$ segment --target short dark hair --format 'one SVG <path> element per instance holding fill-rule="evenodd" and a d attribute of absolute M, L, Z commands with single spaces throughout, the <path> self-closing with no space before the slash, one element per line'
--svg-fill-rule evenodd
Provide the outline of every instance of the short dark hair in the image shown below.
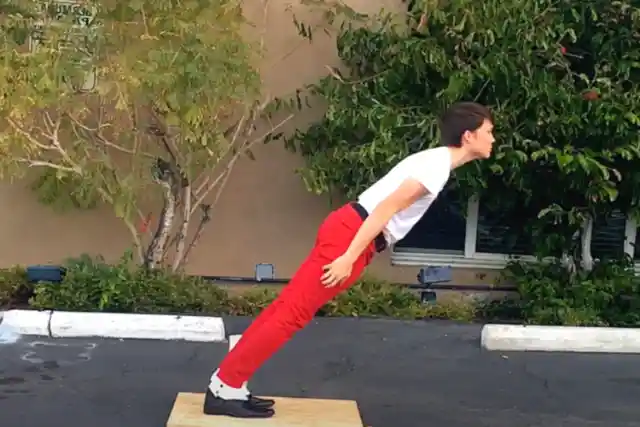
<path fill-rule="evenodd" d="M 451 146 L 460 146 L 462 135 L 467 131 L 475 131 L 482 125 L 485 120 L 489 121 L 493 124 L 493 117 L 491 111 L 486 106 L 473 102 L 458 102 L 449 107 L 441 116 L 439 120 L 439 125 L 442 145 Z"/>

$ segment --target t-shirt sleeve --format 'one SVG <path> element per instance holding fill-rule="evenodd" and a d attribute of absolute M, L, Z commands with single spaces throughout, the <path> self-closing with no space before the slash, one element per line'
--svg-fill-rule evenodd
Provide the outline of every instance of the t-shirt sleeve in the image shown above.
<path fill-rule="evenodd" d="M 441 151 L 439 152 L 430 152 L 423 161 L 416 164 L 410 172 L 409 177 L 417 180 L 432 194 L 438 194 L 444 187 L 450 175 L 450 161 L 448 157 L 443 155 Z"/>

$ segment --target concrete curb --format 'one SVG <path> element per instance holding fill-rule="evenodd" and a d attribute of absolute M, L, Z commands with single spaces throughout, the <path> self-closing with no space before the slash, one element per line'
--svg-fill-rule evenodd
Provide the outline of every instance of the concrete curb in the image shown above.
<path fill-rule="evenodd" d="M 150 314 L 104 313 L 91 313 L 56 311 L 10 310 L 3 313 L 0 324 L 0 328 L 6 328 L 22 335 L 46 336 L 56 338 L 100 337 L 107 338 L 138 339 L 169 340 L 179 340 L 199 342 L 226 342 L 225 326 L 222 318 L 216 317 Z"/>
<path fill-rule="evenodd" d="M 561 352 L 606 353 L 630 353 L 635 354 L 640 353 L 640 329 L 624 328 L 552 326 L 490 324 L 483 327 L 481 334 L 481 345 L 483 349 L 494 351 L 528 351 Z"/>
<path fill-rule="evenodd" d="M 23 335 L 44 336 L 54 338 L 85 338 L 92 337 L 130 339 L 175 340 L 198 342 L 229 342 L 229 350 L 233 349 L 250 319 L 224 319 L 220 317 L 191 316 L 160 314 L 92 313 L 46 310 L 9 310 L 0 314 L 0 342 L 11 342 Z M 532 351 L 555 352 L 616 353 L 640 354 L 640 329 L 622 328 L 489 324 L 483 326 L 480 339 L 482 348 L 491 351 Z"/>

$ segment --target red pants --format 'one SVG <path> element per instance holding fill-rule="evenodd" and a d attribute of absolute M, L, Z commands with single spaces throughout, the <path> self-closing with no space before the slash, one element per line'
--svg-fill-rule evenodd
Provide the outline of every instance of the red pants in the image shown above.
<path fill-rule="evenodd" d="M 241 387 L 243 383 L 250 379 L 258 368 L 300 330 L 312 320 L 317 311 L 338 294 L 353 285 L 370 262 L 375 252 L 375 246 L 372 242 L 353 265 L 351 276 L 340 285 L 332 288 L 326 288 L 321 282 L 324 265 L 328 264 L 344 253 L 347 249 L 363 221 L 353 207 L 347 204 L 331 213 L 320 226 L 314 247 L 290 281 L 273 303 L 264 309 L 244 333 L 236 345 L 227 355 L 220 365 L 218 375 L 223 382 L 232 387 Z"/>

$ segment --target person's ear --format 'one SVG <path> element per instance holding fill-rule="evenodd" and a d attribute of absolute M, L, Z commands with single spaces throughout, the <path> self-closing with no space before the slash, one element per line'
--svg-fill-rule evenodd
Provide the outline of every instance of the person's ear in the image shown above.
<path fill-rule="evenodd" d="M 470 131 L 468 130 L 467 130 L 462 134 L 461 143 L 463 144 L 467 143 L 470 140 L 471 136 L 472 136 Z"/>

